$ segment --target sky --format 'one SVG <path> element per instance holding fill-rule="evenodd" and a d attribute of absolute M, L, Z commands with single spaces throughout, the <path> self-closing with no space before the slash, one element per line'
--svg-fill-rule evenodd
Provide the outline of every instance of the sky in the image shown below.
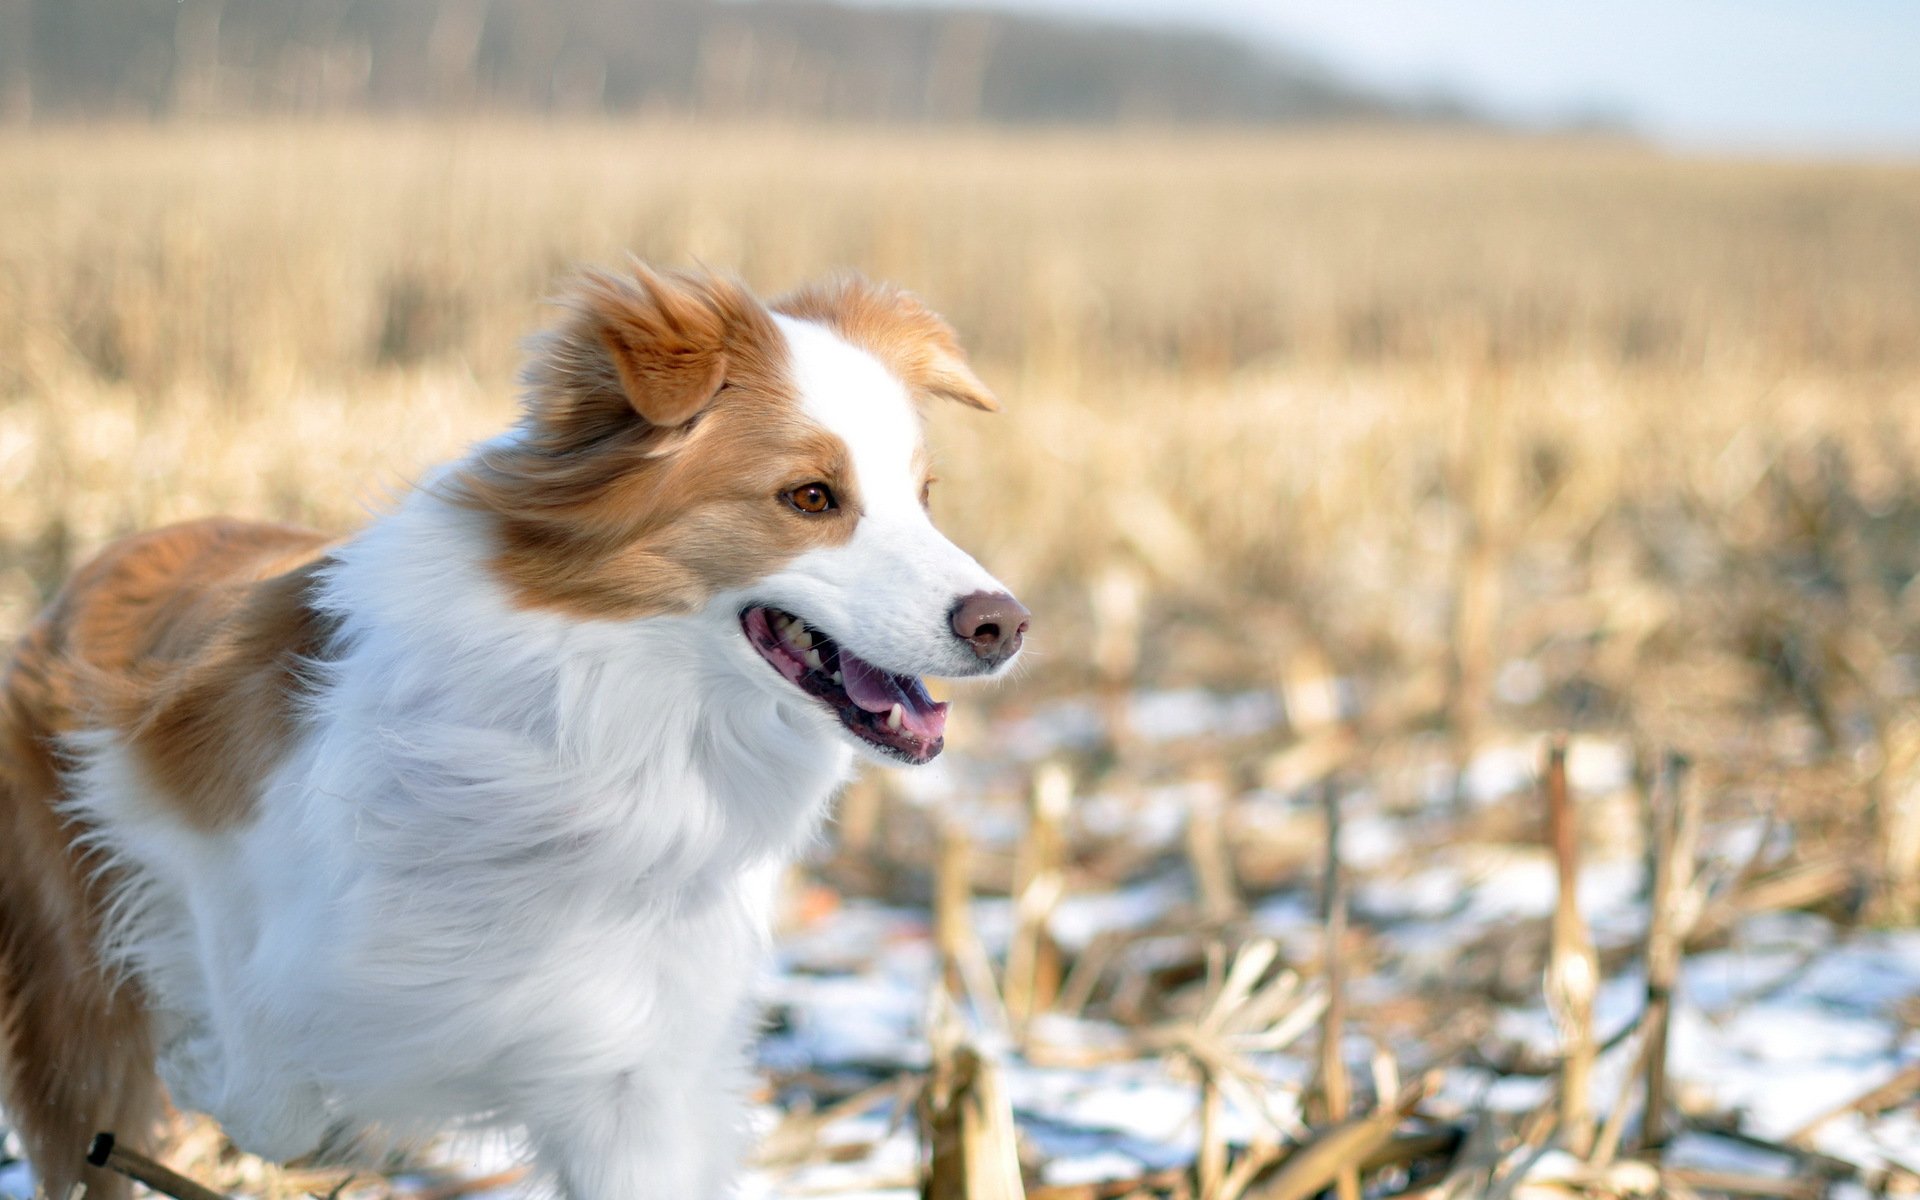
<path fill-rule="evenodd" d="M 1023 0 L 960 0 L 1019 11 L 1049 11 L 1139 22 L 1202 25 L 1304 53 L 1351 79 L 1402 92 L 1446 91 L 1510 120 L 1547 122 L 1596 113 L 1617 117 L 1660 141 L 1689 149 L 1920 156 L 1920 0 Z"/>

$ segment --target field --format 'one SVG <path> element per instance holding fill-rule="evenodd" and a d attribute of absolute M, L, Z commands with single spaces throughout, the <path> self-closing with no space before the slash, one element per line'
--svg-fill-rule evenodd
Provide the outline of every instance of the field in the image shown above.
<path fill-rule="evenodd" d="M 843 266 L 907 284 L 954 321 L 1007 411 L 935 414 L 938 519 L 1022 594 L 1040 622 L 1020 680 L 964 696 L 944 770 L 857 784 L 832 842 L 797 880 L 768 1066 L 766 1186 L 827 1193 L 911 1186 L 922 1135 L 885 1114 L 922 1085 L 937 1178 L 991 1196 L 977 1160 L 1019 1153 L 1035 1195 L 1309 1195 L 1324 1185 L 1429 1194 L 1867 1194 L 1920 1188 L 1920 1119 L 1902 1108 L 1920 1069 L 1920 638 L 1920 167 L 1681 160 L 1624 142 L 1398 133 L 995 133 L 503 122 L 125 127 L 0 133 L 0 629 L 17 630 L 73 564 L 112 535 L 218 510 L 345 528 L 512 412 L 518 344 L 576 265 L 705 262 L 773 292 Z M 249 1188 L 305 1187 L 211 1153 L 182 1160 Z M 1152 1138 L 1080 1096 L 1119 1095 L 1170 1130 Z M 928 1044 L 919 1004 L 929 986 L 959 998 Z M 1570 738 L 1567 775 L 1541 769 L 1555 734 Z M 1583 902 L 1553 918 L 1557 880 L 1576 878 Z M 1579 961 L 1593 945 L 1605 983 L 1581 991 Z M 1572 833 L 1555 852 L 1543 832 L 1550 808 Z"/>

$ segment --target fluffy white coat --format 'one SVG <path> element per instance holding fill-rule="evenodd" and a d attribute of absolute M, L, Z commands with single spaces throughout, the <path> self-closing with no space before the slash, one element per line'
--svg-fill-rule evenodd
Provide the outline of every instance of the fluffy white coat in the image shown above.
<path fill-rule="evenodd" d="M 477 518 L 426 485 L 337 551 L 321 602 L 340 622 L 338 658 L 323 667 L 306 734 L 273 774 L 251 825 L 210 835 L 188 831 L 149 800 L 132 760 L 101 735 L 82 744 L 76 799 L 116 854 L 137 864 L 138 891 L 120 897 L 109 951 L 147 986 L 161 1045 L 161 1074 L 179 1105 L 213 1113 L 243 1149 L 284 1160 L 371 1125 L 405 1134 L 463 1121 L 519 1128 L 566 1193 L 589 1200 L 722 1195 L 740 1157 L 752 986 L 765 952 L 774 879 L 814 832 L 854 753 L 836 720 L 770 669 L 742 638 L 737 615 L 746 602 L 775 604 L 857 632 L 860 655 L 900 673 L 977 672 L 947 624 L 955 597 L 1002 586 L 936 531 L 921 506 L 912 462 L 921 434 L 907 391 L 876 360 L 819 325 L 779 318 L 807 414 L 848 444 L 866 511 L 846 545 L 800 555 L 774 574 L 691 615 L 602 622 L 515 607 L 485 565 L 493 551 Z"/>

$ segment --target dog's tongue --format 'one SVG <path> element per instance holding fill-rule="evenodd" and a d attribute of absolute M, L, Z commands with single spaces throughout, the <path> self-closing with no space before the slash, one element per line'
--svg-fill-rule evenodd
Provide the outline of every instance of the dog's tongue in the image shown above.
<path fill-rule="evenodd" d="M 904 728 L 929 741 L 938 739 L 943 735 L 948 705 L 933 701 L 917 678 L 893 675 L 867 663 L 841 648 L 840 667 L 848 696 L 861 708 L 872 713 L 887 714 L 896 703 L 903 709 L 902 724 Z"/>

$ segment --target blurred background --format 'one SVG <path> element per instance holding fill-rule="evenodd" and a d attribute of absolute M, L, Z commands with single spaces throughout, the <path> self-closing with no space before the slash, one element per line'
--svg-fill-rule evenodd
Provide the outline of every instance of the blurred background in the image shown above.
<path fill-rule="evenodd" d="M 843 266 L 908 285 L 954 322 L 1006 413 L 935 413 L 936 516 L 1039 614 L 1020 679 L 960 696 L 949 754 L 928 772 L 863 776 L 793 888 L 763 1058 L 765 1143 L 753 1186 L 780 1194 L 1008 1195 L 1008 1171 L 1053 1200 L 1129 1195 L 1908 1195 L 1920 1184 L 1920 708 L 1920 70 L 1920 12 L 1900 0 L 1623 2 L 1070 0 L 1018 7 L 785 0 L 0 0 L 0 629 L 19 630 L 78 561 L 116 534 L 217 511 L 348 529 L 513 412 L 519 344 L 578 265 L 706 263 L 771 294 Z M 270 1171 L 183 1125 L 174 1158 L 234 1189 L 290 1195 L 339 1181 Z M 443 1199 L 509 1182 L 452 1151 L 348 1188 Z"/>

